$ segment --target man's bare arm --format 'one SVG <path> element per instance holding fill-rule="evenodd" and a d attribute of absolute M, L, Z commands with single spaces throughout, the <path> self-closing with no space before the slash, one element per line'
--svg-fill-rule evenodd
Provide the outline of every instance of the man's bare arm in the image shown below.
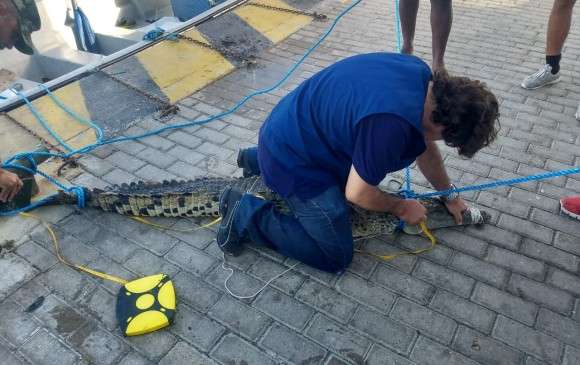
<path fill-rule="evenodd" d="M 375 186 L 369 184 L 361 178 L 354 167 L 352 165 L 345 190 L 346 199 L 352 203 L 357 205 L 365 209 L 375 211 L 392 213 L 405 221 L 406 223 L 414 225 L 426 219 L 426 209 L 422 204 L 414 200 L 404 200 L 393 195 L 387 194 Z"/>
<path fill-rule="evenodd" d="M 450 180 L 444 166 L 442 156 L 436 142 L 431 141 L 427 143 L 427 149 L 422 155 L 417 158 L 417 163 L 421 171 L 434 188 L 439 191 L 450 189 L 451 185 Z M 464 201 L 459 196 L 455 199 L 451 200 L 445 202 L 446 207 L 454 217 L 457 224 L 462 224 L 462 213 L 468 208 Z"/>
<path fill-rule="evenodd" d="M 450 180 L 444 166 L 442 156 L 436 142 L 431 141 L 427 143 L 427 148 L 425 152 L 417 158 L 418 167 L 426 178 L 436 190 L 448 190 L 451 186 Z"/>

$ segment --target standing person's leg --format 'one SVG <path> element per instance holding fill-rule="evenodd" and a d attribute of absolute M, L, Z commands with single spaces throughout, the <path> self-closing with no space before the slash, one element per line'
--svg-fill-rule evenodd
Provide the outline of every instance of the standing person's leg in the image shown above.
<path fill-rule="evenodd" d="M 433 56 L 432 67 L 433 71 L 445 70 L 444 57 L 447 43 L 451 30 L 453 17 L 452 4 L 452 0 L 431 0 L 431 13 L 430 17 L 432 33 L 432 58 Z"/>
<path fill-rule="evenodd" d="M 403 37 L 403 42 L 401 50 L 401 53 L 409 54 L 413 54 L 413 45 L 415 33 L 417 13 L 418 12 L 419 0 L 400 0 L 398 9 L 401 23 L 401 29 Z"/>
<path fill-rule="evenodd" d="M 573 10 L 576 0 L 555 0 L 553 5 L 548 24 L 548 28 L 546 40 L 546 63 L 552 67 L 551 74 L 558 74 L 560 67 L 559 63 L 561 58 L 561 53 L 566 39 L 569 33 L 570 29 Z"/>
<path fill-rule="evenodd" d="M 548 27 L 546 39 L 546 64 L 535 73 L 526 77 L 521 84 L 522 88 L 529 89 L 535 89 L 558 82 L 561 78 L 559 73 L 560 67 L 561 52 L 570 29 L 571 19 L 573 10 L 576 0 L 554 0 L 552 9 L 548 23 Z"/>
<path fill-rule="evenodd" d="M 257 244 L 272 248 L 284 255 L 295 259 L 321 270 L 332 272 L 337 272 L 345 269 L 351 263 L 353 252 L 353 242 L 350 221 L 350 213 L 343 194 L 338 188 L 331 188 L 318 196 L 311 199 L 301 199 L 293 197 L 287 200 L 291 210 L 291 214 L 282 214 L 275 210 L 272 203 L 248 194 L 243 195 L 239 201 L 234 190 L 221 200 L 227 201 L 234 211 L 231 215 L 229 209 L 224 215 L 224 219 L 218 232 L 218 244 L 226 251 L 237 251 L 242 247 L 226 247 L 240 245 L 239 240 L 247 237 Z"/>

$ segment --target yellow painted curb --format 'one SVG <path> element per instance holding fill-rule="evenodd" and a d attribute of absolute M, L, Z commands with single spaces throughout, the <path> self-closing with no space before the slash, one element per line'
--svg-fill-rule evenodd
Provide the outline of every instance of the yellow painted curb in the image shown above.
<path fill-rule="evenodd" d="M 137 54 L 137 58 L 149 74 L 151 78 L 172 103 L 176 102 L 198 90 L 235 69 L 233 65 L 218 52 L 190 43 L 184 39 L 177 41 L 163 41 Z M 184 35 L 205 43 L 209 43 L 198 30 L 193 29 L 183 33 Z"/>
<path fill-rule="evenodd" d="M 312 21 L 311 17 L 304 15 L 298 15 L 275 10 L 267 9 L 249 5 L 244 5 L 233 11 L 241 18 L 253 28 L 265 36 L 273 43 L 277 43 L 283 40 L 287 37 Z M 276 7 L 294 9 L 283 1 L 279 0 L 260 0 L 254 2 Z"/>

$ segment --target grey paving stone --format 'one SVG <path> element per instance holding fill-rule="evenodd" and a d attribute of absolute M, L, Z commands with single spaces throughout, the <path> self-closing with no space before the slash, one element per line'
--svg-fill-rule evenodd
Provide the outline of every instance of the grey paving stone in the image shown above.
<path fill-rule="evenodd" d="M 192 149 L 200 145 L 204 141 L 198 137 L 188 133 L 178 130 L 168 135 L 167 138 L 185 147 Z"/>
<path fill-rule="evenodd" d="M 485 191 L 481 191 L 477 199 L 477 203 L 498 209 L 505 213 L 515 216 L 523 218 L 527 218 L 528 215 L 531 208 L 529 205 L 512 200 L 505 199 L 503 196 L 491 193 Z"/>
<path fill-rule="evenodd" d="M 157 363 L 160 365 L 189 365 L 193 364 L 198 365 L 216 365 L 217 363 L 184 342 L 179 342 Z"/>
<path fill-rule="evenodd" d="M 212 353 L 212 357 L 214 357 L 219 361 L 225 364 L 275 364 L 277 363 L 264 352 L 246 341 L 232 334 L 228 334 L 223 339 L 223 341 L 218 344 Z"/>
<path fill-rule="evenodd" d="M 130 270 L 145 276 L 163 273 L 173 277 L 179 270 L 178 267 L 155 255 L 146 250 L 142 249 L 137 251 L 129 258 L 124 265 L 126 267 Z"/>
<path fill-rule="evenodd" d="M 427 303 L 435 291 L 434 287 L 420 280 L 416 279 L 410 275 L 401 272 L 395 269 L 390 268 L 386 266 L 379 266 L 371 279 L 379 284 L 405 296 L 421 303 Z"/>
<path fill-rule="evenodd" d="M 147 165 L 142 168 L 136 171 L 135 175 L 145 181 L 157 182 L 165 180 L 170 180 L 177 179 L 177 175 L 167 171 L 158 168 L 152 165 Z"/>
<path fill-rule="evenodd" d="M 523 298 L 543 305 L 558 312 L 566 314 L 570 312 L 573 306 L 573 297 L 569 294 L 563 291 L 515 274 L 511 278 L 508 285 L 510 291 L 515 294 Z"/>
<path fill-rule="evenodd" d="M 3 274 L 3 280 L 0 281 L 0 300 L 4 299 L 18 288 L 34 277 L 38 272 L 35 268 L 21 258 L 14 254 L 8 252 L 8 254 L 0 256 L 0 270 Z"/>
<path fill-rule="evenodd" d="M 342 360 L 334 355 L 331 355 L 324 364 L 325 365 L 347 365 L 348 363 Z"/>
<path fill-rule="evenodd" d="M 158 255 L 165 255 L 171 248 L 175 246 L 178 241 L 176 238 L 172 237 L 167 234 L 144 224 L 138 224 L 130 226 L 130 228 L 123 234 L 128 238 L 134 242 Z"/>
<path fill-rule="evenodd" d="M 360 306 L 350 323 L 350 325 L 378 342 L 401 353 L 408 353 L 413 342 L 416 336 L 416 331 L 389 318 L 376 312 Z"/>
<path fill-rule="evenodd" d="M 580 255 L 580 245 L 577 244 L 578 240 L 574 237 L 566 234 L 562 232 L 557 232 L 554 241 L 554 246 L 568 252 L 575 254 L 576 256 Z"/>
<path fill-rule="evenodd" d="M 212 272 L 205 277 L 205 280 L 219 290 L 226 291 L 225 285 L 227 280 L 227 289 L 231 291 L 234 295 L 241 296 L 248 296 L 257 295 L 258 291 L 264 286 L 264 283 L 242 272 L 234 270 L 233 274 L 229 271 L 223 269 L 221 265 L 217 265 Z"/>
<path fill-rule="evenodd" d="M 326 350 L 299 334 L 293 331 L 288 328 L 278 324 L 274 324 L 263 337 L 259 345 L 265 348 L 284 358 L 292 363 L 313 364 L 321 363 L 326 354 Z"/>
<path fill-rule="evenodd" d="M 123 263 L 137 251 L 141 249 L 141 247 L 132 241 L 121 236 L 117 233 L 104 229 L 99 229 L 99 235 L 100 239 L 95 240 L 92 245 L 97 248 L 102 252 L 107 254 L 114 261 L 118 263 Z"/>
<path fill-rule="evenodd" d="M 6 364 L 15 365 L 25 365 L 29 364 L 28 362 L 21 358 L 18 354 L 14 353 L 11 353 L 9 349 L 3 346 L 3 344 L 1 340 L 0 343 L 0 357 Z"/>
<path fill-rule="evenodd" d="M 429 247 L 431 243 L 427 238 L 422 236 L 400 235 L 397 239 L 397 243 L 408 250 L 413 251 L 423 249 Z M 422 253 L 421 256 L 426 259 L 428 259 L 440 264 L 445 265 L 449 260 L 453 252 L 454 251 L 442 245 L 438 245 L 435 249 L 428 251 Z"/>
<path fill-rule="evenodd" d="M 158 150 L 149 147 L 142 151 L 138 153 L 138 157 L 143 160 L 160 168 L 166 168 L 176 161 L 176 157 L 172 156 L 171 154 L 162 152 Z"/>
<path fill-rule="evenodd" d="M 306 335 L 321 344 L 328 349 L 355 363 L 364 363 L 364 356 L 370 345 L 370 341 L 362 337 L 341 325 L 322 315 L 317 315 L 314 319 L 306 332 Z"/>
<path fill-rule="evenodd" d="M 339 280 L 336 285 L 337 290 L 348 296 L 352 299 L 374 308 L 374 309 L 384 313 L 388 313 L 392 307 L 396 297 L 392 292 L 386 290 L 382 287 L 348 273 L 344 273 Z"/>
<path fill-rule="evenodd" d="M 477 363 L 457 353 L 450 350 L 446 347 L 421 336 L 418 340 L 410 356 L 412 360 L 418 364 L 433 365 L 439 364 L 454 365 L 476 365 Z"/>
<path fill-rule="evenodd" d="M 480 227 L 466 227 L 464 232 L 469 235 L 477 237 L 487 241 L 495 245 L 516 251 L 520 245 L 521 237 L 519 234 L 512 232 L 508 230 L 502 229 L 494 225 L 487 224 Z"/>
<path fill-rule="evenodd" d="M 26 357 L 36 364 L 42 364 L 51 365 L 55 364 L 64 365 L 73 365 L 77 360 L 80 357 L 67 346 L 62 343 L 55 337 L 45 330 L 40 330 L 33 335 L 32 338 L 23 345 L 20 350 Z"/>
<path fill-rule="evenodd" d="M 197 310 L 202 312 L 206 312 L 210 308 L 219 300 L 222 295 L 222 293 L 214 289 L 200 278 L 185 272 L 180 272 L 172 278 L 174 287 L 180 302 L 183 301 Z"/>
<path fill-rule="evenodd" d="M 125 280 L 129 280 L 136 279 L 137 277 L 134 272 L 131 272 L 121 265 L 116 263 L 107 257 L 101 254 L 97 259 L 90 263 L 90 268 L 97 271 L 106 273 L 117 277 Z M 119 292 L 119 284 L 113 281 L 99 278 L 94 278 L 95 281 L 111 293 L 115 295 Z"/>
<path fill-rule="evenodd" d="M 541 307 L 539 314 L 536 327 L 558 339 L 564 343 L 577 347 L 580 347 L 580 323 L 577 322 L 568 317 L 564 317 Z"/>
<path fill-rule="evenodd" d="M 542 225 L 546 227 L 549 227 L 557 231 L 563 232 L 576 237 L 580 238 L 580 230 L 578 230 L 577 222 L 568 218 L 568 217 L 557 215 L 538 209 L 533 209 L 531 219 L 532 217 L 532 221 Z"/>
<path fill-rule="evenodd" d="M 511 251 L 495 247 L 490 247 L 486 260 L 497 265 L 504 267 L 511 271 L 521 273 L 525 275 L 538 280 L 542 280 L 544 277 L 545 269 L 545 265 L 541 262 Z"/>
<path fill-rule="evenodd" d="M 235 299 L 228 295 L 224 295 L 208 313 L 210 317 L 214 318 L 229 328 L 234 332 L 251 340 L 256 340 L 265 330 L 265 329 L 272 321 L 269 317 Z"/>
<path fill-rule="evenodd" d="M 49 251 L 45 249 L 41 246 L 32 241 L 28 241 L 18 246 L 16 250 L 16 253 L 30 263 L 37 269 L 41 271 L 45 271 L 54 265 L 57 261 L 56 257 Z"/>
<path fill-rule="evenodd" d="M 532 325 L 534 322 L 537 311 L 537 306 L 524 300 L 492 287 L 481 283 L 477 283 L 472 298 L 473 301 L 493 310 L 527 324 Z"/>
<path fill-rule="evenodd" d="M 95 325 L 89 323 L 75 332 L 68 341 L 73 345 L 76 350 L 80 352 L 84 360 L 90 363 L 107 365 L 115 363 L 129 348 L 122 340 L 99 328 Z"/>
<path fill-rule="evenodd" d="M 227 329 L 220 324 L 182 304 L 178 304 L 176 312 L 175 324 L 169 329 L 174 333 L 179 336 L 184 340 L 205 352 L 208 352 Z"/>
<path fill-rule="evenodd" d="M 266 288 L 256 299 L 253 304 L 254 307 L 277 319 L 286 325 L 297 330 L 301 330 L 312 316 L 313 312 L 309 307 L 282 293 L 272 288 Z"/>
<path fill-rule="evenodd" d="M 163 137 L 158 136 L 154 135 L 140 140 L 142 143 L 157 149 L 164 151 L 166 151 L 174 146 L 176 144 Z"/>
<path fill-rule="evenodd" d="M 89 295 L 93 291 L 96 286 L 96 282 L 87 275 L 78 272 L 63 265 L 57 265 L 41 276 L 44 285 L 57 293 L 62 295 L 66 300 L 80 300 Z"/>
<path fill-rule="evenodd" d="M 493 337 L 517 349 L 534 355 L 541 359 L 545 360 L 550 363 L 557 363 L 560 359 L 561 354 L 563 349 L 561 344 L 554 338 L 502 316 L 499 316 L 493 332 Z"/>
<path fill-rule="evenodd" d="M 566 346 L 565 353 L 562 365 L 570 365 L 579 364 L 580 362 L 580 350 L 577 349 L 569 346 Z"/>
<path fill-rule="evenodd" d="M 117 168 L 104 175 L 102 179 L 108 183 L 107 185 L 119 185 L 125 183 L 129 183 L 140 180 L 137 177 L 123 170 Z"/>
<path fill-rule="evenodd" d="M 133 156 L 121 151 L 117 151 L 105 159 L 114 165 L 119 167 L 128 172 L 133 172 L 145 165 L 145 162 Z M 144 152 L 142 151 L 138 154 L 140 155 Z"/>
<path fill-rule="evenodd" d="M 199 275 L 203 275 L 209 272 L 217 262 L 217 260 L 202 251 L 181 242 L 180 242 L 169 251 L 165 257 L 168 260 L 178 265 L 184 270 Z"/>
<path fill-rule="evenodd" d="M 156 361 L 163 357 L 175 344 L 178 340 L 174 335 L 167 330 L 163 330 L 150 333 L 145 336 L 136 336 L 128 337 L 126 340 L 129 344 L 137 349 L 138 353 L 144 356 L 150 360 Z"/>
<path fill-rule="evenodd" d="M 569 271 L 576 272 L 578 268 L 579 261 L 578 257 L 548 245 L 535 241 L 527 239 L 523 242 L 522 251 L 525 254 Z"/>
<path fill-rule="evenodd" d="M 84 155 L 79 161 L 82 167 L 93 175 L 99 177 L 103 176 L 109 172 L 114 169 L 114 165 L 107 161 L 90 155 Z"/>
<path fill-rule="evenodd" d="M 377 239 L 370 239 L 366 241 L 362 250 L 369 253 L 383 255 L 389 255 L 399 253 L 404 250 L 392 244 L 392 239 L 381 240 Z M 396 268 L 406 273 L 410 273 L 416 265 L 417 257 L 407 255 L 405 256 L 400 256 L 385 263 L 375 259 L 373 259 L 379 263 Z"/>
<path fill-rule="evenodd" d="M 90 298 L 84 303 L 83 310 L 89 313 L 93 316 L 106 328 L 110 331 L 117 329 L 117 320 L 115 310 L 117 300 L 116 296 L 101 288 L 97 288 L 92 294 Z M 119 286 L 117 284 L 117 291 L 119 290 Z"/>
<path fill-rule="evenodd" d="M 151 365 L 152 363 L 144 357 L 133 351 L 130 351 L 119 363 L 119 365 Z"/>
<path fill-rule="evenodd" d="M 375 344 L 370 351 L 367 357 L 365 364 L 370 365 L 414 365 L 411 361 L 385 348 Z"/>
<path fill-rule="evenodd" d="M 351 264 L 348 266 L 347 271 L 354 273 L 366 279 L 369 279 L 371 275 L 374 272 L 375 266 L 379 263 L 374 259 L 365 255 L 354 254 Z"/>
<path fill-rule="evenodd" d="M 455 321 L 445 316 L 403 298 L 400 298 L 395 305 L 390 315 L 393 318 L 419 330 L 422 335 L 426 335 L 444 343 L 450 343 L 453 335 L 457 326 Z"/>
<path fill-rule="evenodd" d="M 202 161 L 206 156 L 202 154 L 195 151 L 195 150 L 184 147 L 180 145 L 178 145 L 166 152 L 170 155 L 180 160 L 188 163 L 192 165 L 195 165 Z"/>
<path fill-rule="evenodd" d="M 61 299 L 54 295 L 48 295 L 45 299 L 42 305 L 34 312 L 34 316 L 40 320 L 44 325 L 64 338 L 68 337 L 87 323 L 86 318 L 73 307 Z"/>
<path fill-rule="evenodd" d="M 488 283 L 497 287 L 501 287 L 507 282 L 509 275 L 508 271 L 502 268 L 465 254 L 456 253 L 452 260 L 451 267 L 452 267 L 478 280 Z"/>
<path fill-rule="evenodd" d="M 207 172 L 199 168 L 186 163 L 181 161 L 177 161 L 177 162 L 170 166 L 167 170 L 175 176 L 179 176 L 182 179 L 194 179 L 208 175 Z"/>
<path fill-rule="evenodd" d="M 438 287 L 448 290 L 466 298 L 470 295 L 475 282 L 475 280 L 439 265 L 434 264 L 424 260 L 420 260 L 419 264 L 414 272 L 415 276 L 428 282 Z"/>
<path fill-rule="evenodd" d="M 553 285 L 558 288 L 566 290 L 571 293 L 576 297 L 580 296 L 580 279 L 579 277 L 560 270 L 553 270 L 548 276 L 547 283 Z"/>
<path fill-rule="evenodd" d="M 430 307 L 439 311 L 447 315 L 451 318 L 455 320 L 466 324 L 477 329 L 482 332 L 486 333 L 490 333 L 495 317 L 495 313 L 485 308 L 447 292 L 439 290 L 431 302 Z"/>
<path fill-rule="evenodd" d="M 466 356 L 483 364 L 499 364 L 506 365 L 510 364 L 517 365 L 521 364 L 523 356 L 521 352 L 509 347 L 502 343 L 466 327 L 460 326 L 453 343 L 453 349 Z"/>
<path fill-rule="evenodd" d="M 329 316 L 334 318 L 343 323 L 346 323 L 350 318 L 354 312 L 357 306 L 355 302 L 347 297 L 340 294 L 336 291 L 329 288 L 313 280 L 306 280 L 294 297 L 312 306 Z"/>
<path fill-rule="evenodd" d="M 18 303 L 25 308 L 36 302 L 41 297 L 45 297 L 51 293 L 51 291 L 44 283 L 44 279 L 40 276 L 38 276 L 33 279 L 22 286 L 13 293 L 9 298 Z"/>
<path fill-rule="evenodd" d="M 267 282 L 276 276 L 289 269 L 288 268 L 272 260 L 265 258 L 260 258 L 247 272 L 265 282 Z M 271 284 L 272 286 L 277 288 L 289 295 L 293 296 L 304 281 L 305 277 L 299 273 L 291 270 L 275 280 Z"/>
<path fill-rule="evenodd" d="M 0 318 L 2 318 L 2 323 L 0 326 L 0 338 L 3 338 L 9 341 L 12 345 L 17 346 L 21 345 L 40 325 L 28 314 L 24 312 L 24 310 L 11 300 L 6 300 L 0 303 Z"/>
<path fill-rule="evenodd" d="M 513 231 L 520 234 L 542 242 L 551 243 L 553 235 L 553 230 L 539 224 L 531 222 L 528 220 L 521 219 L 510 215 L 502 214 L 499 219 L 498 226 L 505 229 Z"/>
<path fill-rule="evenodd" d="M 558 200 L 524 190 L 523 189 L 513 188 L 510 193 L 509 199 L 512 200 L 513 199 L 524 203 L 528 206 L 532 206 L 540 208 L 549 211 L 553 212 L 557 212 L 559 205 Z M 529 173 L 531 174 L 539 171 L 534 171 Z M 555 181 L 551 180 L 552 184 Z"/>

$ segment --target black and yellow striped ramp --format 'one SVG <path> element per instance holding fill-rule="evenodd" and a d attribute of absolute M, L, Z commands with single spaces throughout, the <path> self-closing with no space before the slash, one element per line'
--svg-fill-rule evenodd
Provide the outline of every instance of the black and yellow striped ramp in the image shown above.
<path fill-rule="evenodd" d="M 279 42 L 313 20 L 311 16 L 268 8 L 273 7 L 306 11 L 321 0 L 290 0 L 252 0 L 247 3 L 184 32 L 183 35 L 208 45 L 206 46 L 185 40 L 165 40 L 143 50 L 98 72 L 56 90 L 54 94 L 75 112 L 96 122 L 109 136 L 125 129 L 133 122 L 156 111 L 163 102 L 174 103 L 202 88 L 232 71 L 246 59 Z M 42 114 L 50 126 L 68 143 L 74 147 L 79 147 L 95 141 L 95 135 L 87 126 L 77 123 L 46 95 L 35 100 L 33 104 Z M 9 112 L 10 116 L 21 125 L 49 141 L 54 141 L 38 123 L 25 105 Z M 154 98 L 145 97 L 151 94 Z"/>

